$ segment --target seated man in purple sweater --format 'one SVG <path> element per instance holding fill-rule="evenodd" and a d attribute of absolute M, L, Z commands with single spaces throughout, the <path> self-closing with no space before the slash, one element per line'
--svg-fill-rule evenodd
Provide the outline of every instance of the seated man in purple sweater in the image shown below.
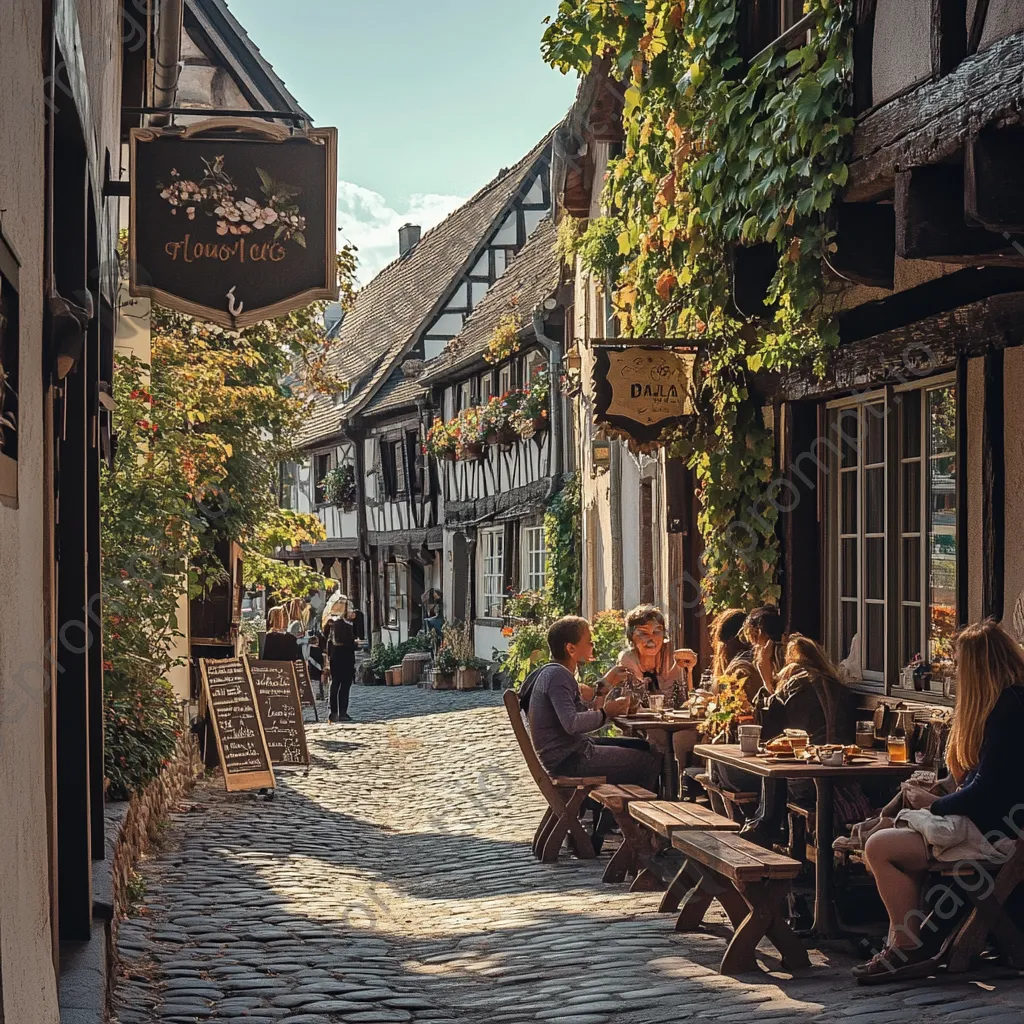
<path fill-rule="evenodd" d="M 520 706 L 528 717 L 530 735 L 539 759 L 551 776 L 603 776 L 611 784 L 632 784 L 655 790 L 662 759 L 642 744 L 633 745 L 630 741 L 592 740 L 588 734 L 601 729 L 609 720 L 628 711 L 629 697 L 605 701 L 598 695 L 592 709 L 584 703 L 575 675 L 578 664 L 593 660 L 594 652 L 589 623 L 584 618 L 566 617 L 555 622 L 548 632 L 548 642 L 552 661 L 530 675 L 520 691 Z M 602 689 L 620 684 L 626 677 L 626 670 L 616 665 L 604 678 Z"/>

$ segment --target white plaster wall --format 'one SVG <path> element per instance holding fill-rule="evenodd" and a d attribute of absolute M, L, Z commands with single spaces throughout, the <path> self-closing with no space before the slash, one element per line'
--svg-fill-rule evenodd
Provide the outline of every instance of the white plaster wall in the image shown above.
<path fill-rule="evenodd" d="M 505 652 L 508 648 L 508 639 L 502 636 L 500 627 L 483 626 L 477 625 L 474 629 L 475 655 L 479 658 L 491 660 L 494 649 Z"/>
<path fill-rule="evenodd" d="M 878 0 L 876 11 L 872 67 L 873 103 L 880 103 L 931 75 L 930 25 L 931 17 L 931 0 Z"/>
<path fill-rule="evenodd" d="M 1006 477 L 1005 500 L 1005 531 L 1006 541 L 1004 555 L 1004 621 L 1012 627 L 1014 610 L 1017 599 L 1024 591 L 1024 406 L 1019 399 L 1024 393 L 1024 348 L 1008 348 L 1004 355 L 1004 371 L 1005 465 Z"/>
<path fill-rule="evenodd" d="M 966 469 L 968 480 L 968 561 L 969 565 L 968 616 L 969 621 L 978 621 L 982 614 L 983 543 L 982 538 L 982 444 L 984 405 L 984 359 L 978 358 L 968 362 L 967 429 L 968 460 Z"/>
<path fill-rule="evenodd" d="M 979 49 L 983 49 L 1013 33 L 1024 31 L 1024 4 L 1019 0 L 990 0 L 984 28 Z"/>

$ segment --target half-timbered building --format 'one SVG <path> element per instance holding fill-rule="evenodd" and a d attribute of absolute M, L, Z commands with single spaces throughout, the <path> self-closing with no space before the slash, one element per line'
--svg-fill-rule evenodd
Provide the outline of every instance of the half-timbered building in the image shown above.
<path fill-rule="evenodd" d="M 784 606 L 790 627 L 823 637 L 836 660 L 847 658 L 867 690 L 891 696 L 914 696 L 906 668 L 918 654 L 932 666 L 929 702 L 949 701 L 953 675 L 952 638 L 959 624 L 993 615 L 1020 629 L 1024 560 L 1006 533 L 1024 520 L 1022 414 L 1017 398 L 1024 383 L 1024 250 L 1016 236 L 1024 228 L 1020 186 L 1024 136 L 1018 117 L 1024 95 L 1024 8 L 1017 2 L 942 3 L 878 0 L 856 4 L 854 85 L 857 120 L 847 188 L 836 211 L 836 274 L 841 342 L 824 380 L 805 373 L 763 383 L 763 393 L 774 409 L 780 479 L 798 500 L 781 502 Z"/>
<path fill-rule="evenodd" d="M 436 418 L 450 422 L 464 410 L 530 386 L 543 373 L 549 378 L 549 416 L 533 436 L 524 439 L 513 431 L 495 434 L 476 457 L 440 462 L 437 469 L 444 506 L 444 588 L 449 618 L 472 625 L 477 657 L 486 658 L 508 645 L 502 634 L 504 603 L 510 592 L 543 591 L 547 578 L 547 552 L 543 517 L 548 504 L 576 463 L 566 426 L 568 407 L 557 384 L 563 360 L 567 289 L 562 282 L 562 261 L 555 251 L 556 233 L 551 219 L 542 222 L 500 280 L 471 315 L 463 331 L 422 378 L 432 391 Z M 509 354 L 495 355 L 489 347 L 502 322 L 517 324 L 517 336 Z"/>
<path fill-rule="evenodd" d="M 400 231 L 400 256 L 362 290 L 338 328 L 336 371 L 345 381 L 345 388 L 335 397 L 321 397 L 313 408 L 299 442 L 307 458 L 283 469 L 283 498 L 290 507 L 317 513 L 326 526 L 328 540 L 302 550 L 301 557 L 334 576 L 362 608 L 373 634 L 396 642 L 418 632 L 423 623 L 423 593 L 444 590 L 441 568 L 443 506 L 437 469 L 422 451 L 431 418 L 429 395 L 418 377 L 443 352 L 550 211 L 550 140 L 546 138 L 514 167 L 505 170 L 441 224 L 424 234 L 409 224 Z M 353 501 L 339 507 L 322 485 L 331 470 L 347 467 L 356 486 Z"/>

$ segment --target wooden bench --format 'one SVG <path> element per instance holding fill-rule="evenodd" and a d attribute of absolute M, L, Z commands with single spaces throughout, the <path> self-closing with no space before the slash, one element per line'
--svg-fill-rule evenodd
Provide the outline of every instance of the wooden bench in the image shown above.
<path fill-rule="evenodd" d="M 665 801 L 654 801 L 630 807 L 630 815 L 656 837 L 653 853 L 647 860 L 633 884 L 632 891 L 665 889 L 665 894 L 659 907 L 659 912 L 676 912 L 683 896 L 698 880 L 686 874 L 686 862 L 669 864 L 664 856 L 658 854 L 671 849 L 672 836 L 678 831 L 706 830 L 711 831 L 736 831 L 741 826 L 730 818 L 697 804 Z M 665 877 L 660 870 L 663 866 L 670 869 Z M 663 840 L 660 852 L 657 839 Z"/>
<path fill-rule="evenodd" d="M 732 833 L 678 830 L 672 834 L 672 844 L 687 860 L 683 870 L 699 880 L 685 897 L 676 925 L 676 932 L 697 931 L 713 901 L 718 900 L 730 918 L 734 931 L 720 966 L 720 974 L 734 975 L 756 970 L 756 947 L 765 936 L 774 944 L 787 968 L 792 969 L 810 966 L 806 950 L 786 920 L 786 904 L 792 881 L 803 870 L 800 862 L 764 849 Z"/>
<path fill-rule="evenodd" d="M 958 887 L 957 894 L 963 893 L 972 905 L 971 911 L 949 937 L 934 960 L 935 966 L 945 966 L 949 974 L 969 971 L 974 960 L 984 952 L 991 937 L 995 938 L 1001 952 L 1009 965 L 1017 969 L 1024 968 L 1024 934 L 1008 914 L 1005 904 L 1009 897 L 1024 880 L 1024 840 L 1018 839 L 1010 859 L 1004 864 L 971 864 L 967 862 L 956 864 L 932 862 L 928 871 L 945 876 L 981 881 L 973 892 L 970 886 Z"/>
<path fill-rule="evenodd" d="M 622 835 L 622 842 L 611 858 L 604 872 L 603 882 L 620 883 L 629 875 L 639 873 L 645 860 L 645 838 L 628 811 L 632 804 L 657 800 L 656 794 L 640 786 L 624 784 L 620 785 L 604 784 L 591 791 L 589 798 L 607 809 L 612 815 Z"/>
<path fill-rule="evenodd" d="M 760 801 L 760 793 L 736 791 L 722 787 L 714 783 L 707 773 L 695 776 L 697 782 L 706 790 L 713 810 L 742 824 L 745 819 L 742 808 L 756 806 Z"/>
<path fill-rule="evenodd" d="M 568 837 L 576 855 L 582 859 L 595 859 L 596 853 L 591 838 L 583 827 L 579 817 L 584 802 L 596 787 L 605 785 L 607 781 L 605 777 L 551 777 L 539 761 L 522 716 L 517 692 L 508 689 L 504 694 L 503 701 L 515 736 L 532 777 L 548 803 L 548 807 L 534 835 L 532 850 L 535 857 L 545 863 L 555 862 L 565 838 Z"/>

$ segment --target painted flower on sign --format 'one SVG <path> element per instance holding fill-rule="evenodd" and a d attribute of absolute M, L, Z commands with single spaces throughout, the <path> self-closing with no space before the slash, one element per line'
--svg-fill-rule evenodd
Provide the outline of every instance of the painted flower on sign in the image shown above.
<path fill-rule="evenodd" d="M 261 184 L 262 202 L 250 197 L 238 198 L 236 182 L 224 171 L 224 156 L 216 156 L 212 162 L 204 159 L 205 173 L 199 182 L 182 178 L 177 168 L 171 171 L 172 181 L 167 186 L 159 182 L 160 196 L 168 202 L 175 216 L 180 209 L 190 221 L 200 212 L 216 219 L 216 234 L 221 235 L 243 235 L 274 227 L 274 240 L 294 241 L 303 247 L 307 246 L 305 236 L 306 218 L 300 214 L 298 205 L 292 202 L 299 193 L 297 188 L 276 181 L 262 168 L 256 168 Z"/>

